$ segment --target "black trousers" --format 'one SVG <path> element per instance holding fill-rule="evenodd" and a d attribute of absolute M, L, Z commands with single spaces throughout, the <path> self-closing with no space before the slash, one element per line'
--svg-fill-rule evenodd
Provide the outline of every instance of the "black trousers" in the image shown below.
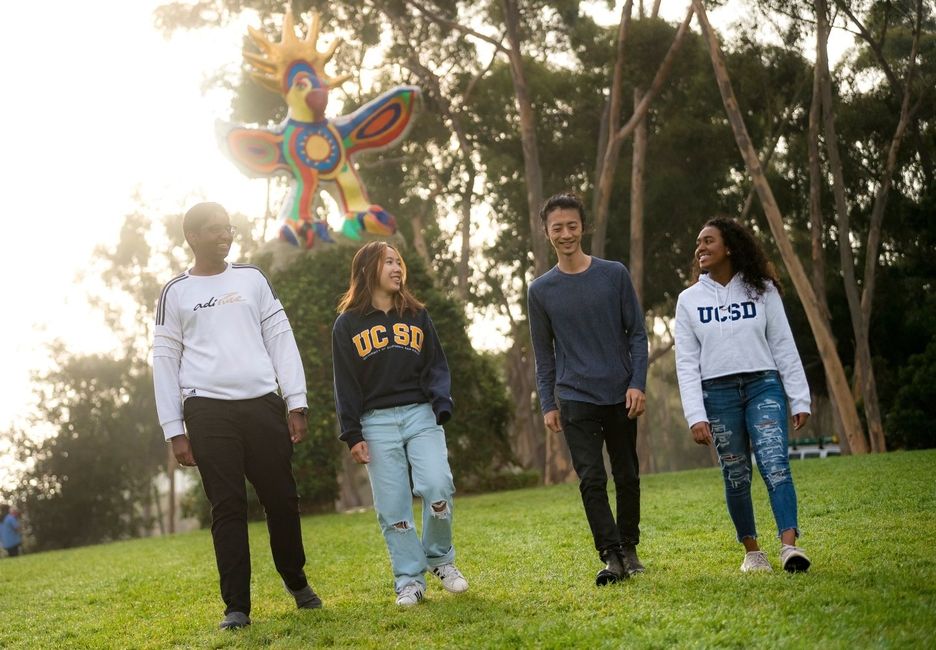
<path fill-rule="evenodd" d="M 284 400 L 272 393 L 255 399 L 243 400 L 221 400 L 199 397 L 187 398 L 184 403 L 184 418 L 192 449 L 211 508 L 212 518 L 211 530 L 226 614 L 235 611 L 250 614 L 250 580 L 251 572 L 247 525 L 248 510 L 245 478 L 251 482 L 265 511 L 275 567 L 291 590 L 303 589 L 308 583 L 303 570 L 305 559 L 300 527 L 298 496 L 291 466 L 293 449 L 288 430 Z"/>
<path fill-rule="evenodd" d="M 627 409 L 623 403 L 605 406 L 564 399 L 559 406 L 565 439 L 569 448 L 574 468 L 580 481 L 579 485 L 585 512 L 594 539 L 595 547 L 599 552 L 622 543 L 635 545 L 639 543 L 640 498 L 639 465 L 636 449 L 637 421 L 627 418 Z M 602 450 L 607 445 L 616 492 L 617 522 L 611 510 L 607 490 L 607 477 Z"/>

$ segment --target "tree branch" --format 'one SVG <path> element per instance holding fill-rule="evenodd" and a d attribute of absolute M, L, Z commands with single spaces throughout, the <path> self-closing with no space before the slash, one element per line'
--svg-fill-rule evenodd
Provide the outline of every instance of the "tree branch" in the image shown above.
<path fill-rule="evenodd" d="M 449 20 L 424 7 L 423 5 L 415 0 L 404 0 L 405 4 L 410 5 L 437 24 L 444 25 L 465 34 L 479 39 L 495 47 L 499 51 L 505 52 L 509 51 L 498 41 L 491 37 L 476 31 L 457 22 Z"/>

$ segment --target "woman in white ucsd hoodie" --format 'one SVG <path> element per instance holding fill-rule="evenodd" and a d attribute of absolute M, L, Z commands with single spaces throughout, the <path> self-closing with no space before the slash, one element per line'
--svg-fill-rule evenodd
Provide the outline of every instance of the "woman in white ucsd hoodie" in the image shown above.
<path fill-rule="evenodd" d="M 799 534 L 797 519 L 797 501 L 788 459 L 788 399 L 795 429 L 803 427 L 810 413 L 810 395 L 804 372 L 783 307 L 777 275 L 751 232 L 730 218 L 709 219 L 698 236 L 692 275 L 698 280 L 679 295 L 676 312 L 676 362 L 679 387 L 686 420 L 697 444 L 713 445 L 717 450 L 723 475 L 728 510 L 746 554 L 740 571 L 771 571 L 771 566 L 758 544 L 751 495 L 751 451 L 756 458 L 759 471 L 766 485 L 781 542 L 780 562 L 785 571 L 806 571 L 811 562 L 795 542 Z"/>

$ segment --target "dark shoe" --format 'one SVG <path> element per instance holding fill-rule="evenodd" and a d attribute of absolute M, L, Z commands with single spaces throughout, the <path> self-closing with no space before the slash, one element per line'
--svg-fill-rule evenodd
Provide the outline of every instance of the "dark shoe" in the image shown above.
<path fill-rule="evenodd" d="M 320 608 L 324 605 L 319 597 L 308 584 L 302 589 L 295 591 L 291 590 L 284 582 L 284 587 L 289 594 L 294 597 L 297 607 L 301 609 L 315 609 Z"/>
<path fill-rule="evenodd" d="M 620 553 L 623 564 L 627 571 L 628 575 L 632 575 L 645 572 L 645 566 L 639 561 L 635 545 L 626 544 L 622 544 L 620 548 Z"/>
<path fill-rule="evenodd" d="M 227 614 L 218 627 L 223 630 L 230 630 L 242 628 L 250 625 L 251 623 L 250 618 L 244 613 L 235 611 Z"/>
<path fill-rule="evenodd" d="M 625 568 L 617 549 L 607 549 L 601 553 L 602 561 L 606 562 L 606 566 L 598 572 L 595 581 L 597 586 L 603 586 L 627 579 L 629 575 Z"/>

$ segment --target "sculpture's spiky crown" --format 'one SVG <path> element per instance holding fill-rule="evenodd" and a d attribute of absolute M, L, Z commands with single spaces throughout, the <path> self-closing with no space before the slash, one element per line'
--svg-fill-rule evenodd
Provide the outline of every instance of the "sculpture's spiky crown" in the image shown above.
<path fill-rule="evenodd" d="M 332 78 L 324 72 L 324 65 L 331 59 L 341 42 L 341 38 L 336 38 L 324 52 L 319 52 L 316 45 L 319 34 L 320 18 L 318 13 L 313 12 L 305 39 L 300 40 L 296 35 L 294 20 L 291 12 L 288 8 L 284 16 L 282 37 L 279 43 L 272 42 L 260 31 L 248 25 L 249 35 L 260 50 L 260 54 L 244 50 L 244 58 L 256 69 L 250 73 L 255 80 L 269 90 L 285 95 L 289 90 L 294 74 L 302 69 L 313 73 L 318 86 L 326 88 L 333 88 L 352 76 L 347 74 Z"/>

